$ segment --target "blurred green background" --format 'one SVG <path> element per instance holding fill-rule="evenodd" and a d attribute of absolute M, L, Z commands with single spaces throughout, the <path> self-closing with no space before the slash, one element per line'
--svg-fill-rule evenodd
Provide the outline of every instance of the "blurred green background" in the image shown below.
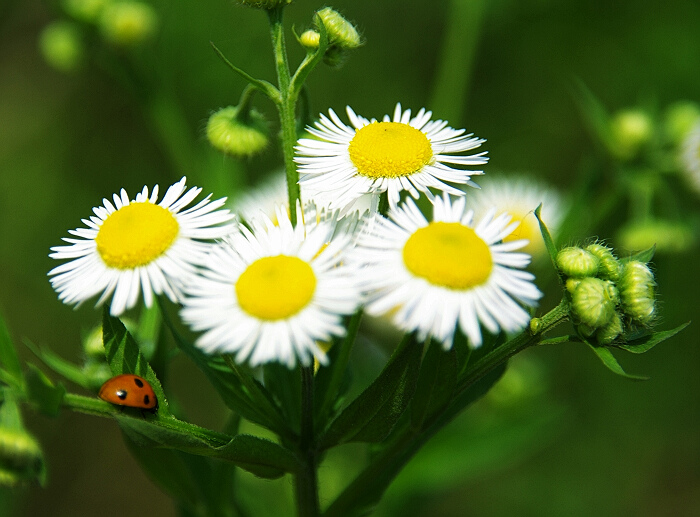
<path fill-rule="evenodd" d="M 89 304 L 77 311 L 59 303 L 45 275 L 54 265 L 47 252 L 103 198 L 123 187 L 133 196 L 144 184 L 167 186 L 186 174 L 190 183 L 230 198 L 280 166 L 278 150 L 239 164 L 210 150 L 202 132 L 208 115 L 217 108 L 236 103 L 244 83 L 221 63 L 208 44 L 211 40 L 237 65 L 258 77 L 274 80 L 265 16 L 228 0 L 152 1 L 160 19 L 156 39 L 131 52 L 102 50 L 80 69 L 67 75 L 48 67 L 38 50 L 38 36 L 47 23 L 64 17 L 57 2 L 1 0 L 0 17 L 0 308 L 18 344 L 24 336 L 78 363 L 81 359 L 80 338 L 99 317 Z M 451 12 L 447 1 L 338 0 L 331 5 L 357 24 L 367 42 L 337 71 L 320 66 L 309 82 L 312 114 L 349 105 L 366 117 L 380 117 L 400 101 L 406 109 L 433 108 L 435 116 L 487 139 L 490 162 L 485 171 L 530 172 L 567 192 L 597 152 L 572 99 L 572 80 L 579 77 L 611 111 L 651 100 L 660 108 L 682 99 L 700 102 L 700 3 L 692 0 L 652 1 L 496 0 L 464 3 L 485 6 L 480 23 L 464 27 L 477 41 L 468 93 L 443 94 L 432 107 L 441 46 Z M 697 323 L 644 356 L 624 355 L 620 360 L 628 371 L 652 376 L 644 384 L 627 381 L 610 374 L 584 346 L 568 345 L 527 351 L 513 366 L 524 378 L 524 391 L 516 374 L 510 385 L 473 407 L 434 439 L 389 490 L 376 515 L 672 516 L 700 514 L 700 333 Z M 0 492 L 0 515 L 59 516 L 175 515 L 172 506 L 130 458 L 114 422 L 67 412 L 54 420 L 25 411 L 27 424 L 44 446 L 49 470 L 48 487 Z M 672 328 L 696 316 L 700 303 L 697 246 L 680 254 L 656 256 L 655 264 L 662 310 L 661 328 Z M 194 422 L 219 428 L 225 419 L 224 410 L 201 376 L 181 357 L 175 361 L 169 384 Z M 245 475 L 243 499 L 255 515 L 291 515 L 289 478 L 269 485 L 278 499 L 265 495 L 268 485 Z M 365 451 L 355 446 L 333 453 L 321 470 L 322 504 L 328 501 L 354 470 Z M 298 0 L 286 12 L 288 25 L 304 30 L 319 2 Z M 354 362 L 359 373 L 380 367 L 381 353 L 359 344 Z M 613 220 L 590 231 L 615 245 L 614 230 L 619 222 Z M 453 64 L 454 73 L 468 72 L 468 52 Z M 288 32 L 293 65 L 303 55 Z M 271 106 L 260 98 L 259 107 L 273 121 Z M 697 196 L 686 192 L 683 202 L 699 205 Z M 554 296 L 543 301 L 543 310 L 555 304 Z M 37 363 L 23 348 L 23 357 Z M 131 73 L 121 65 L 131 61 Z"/>

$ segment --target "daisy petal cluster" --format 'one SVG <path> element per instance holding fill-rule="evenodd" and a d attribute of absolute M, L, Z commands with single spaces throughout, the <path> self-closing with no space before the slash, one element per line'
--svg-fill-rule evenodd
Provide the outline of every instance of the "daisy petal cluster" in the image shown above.
<path fill-rule="evenodd" d="M 316 358 L 322 365 L 327 363 L 326 355 L 319 343 L 345 334 L 342 317 L 353 313 L 359 305 L 360 294 L 355 281 L 355 269 L 342 259 L 352 239 L 347 233 L 337 231 L 336 218 L 323 218 L 315 225 L 310 223 L 293 226 L 285 207 L 278 206 L 275 221 L 263 215 L 250 221 L 250 229 L 243 224 L 220 245 L 212 250 L 204 269 L 188 288 L 181 316 L 194 330 L 203 332 L 196 344 L 206 352 L 235 354 L 236 361 L 257 365 L 274 361 L 293 367 L 297 360 L 307 366 Z M 297 220 L 302 221 L 303 213 L 297 205 Z"/>
<path fill-rule="evenodd" d="M 187 190 L 185 176 L 180 181 L 169 187 L 162 200 L 158 202 L 158 184 L 150 192 L 146 186 L 132 201 L 124 189 L 110 200 L 104 198 L 102 206 L 93 208 L 93 215 L 81 221 L 86 227 L 69 231 L 75 238 L 63 238 L 70 245 L 53 247 L 50 258 L 69 261 L 53 269 L 48 274 L 52 285 L 64 303 L 78 306 L 87 300 L 99 294 L 98 306 L 112 296 L 110 311 L 112 315 L 118 316 L 135 305 L 142 293 L 146 306 L 152 306 L 153 295 L 165 294 L 172 302 L 182 299 L 182 287 L 206 257 L 210 240 L 220 238 L 230 232 L 233 227 L 225 224 L 235 218 L 226 210 L 220 210 L 227 198 L 211 201 L 209 195 L 194 206 L 187 208 L 201 192 L 202 188 L 194 187 Z"/>
<path fill-rule="evenodd" d="M 413 118 L 410 110 L 403 110 L 398 103 L 392 116 L 386 115 L 381 122 L 357 115 L 349 106 L 346 110 L 351 126 L 346 125 L 331 109 L 328 117 L 322 114 L 319 121 L 307 130 L 315 139 L 303 138 L 298 141 L 295 160 L 299 166 L 300 178 L 299 184 L 319 203 L 326 204 L 332 209 L 346 210 L 364 195 L 387 193 L 390 206 L 395 208 L 400 200 L 400 193 L 405 190 L 416 199 L 422 193 L 433 200 L 431 188 L 458 196 L 465 194 L 449 184 L 477 186 L 469 178 L 483 172 L 463 170 L 457 167 L 481 165 L 487 162 L 486 152 L 470 155 L 460 154 L 477 148 L 485 141 L 461 130 L 451 128 L 446 121 L 431 119 L 433 113 L 422 108 Z"/>
<path fill-rule="evenodd" d="M 389 212 L 389 219 L 377 217 L 373 224 L 366 225 L 371 229 L 360 236 L 352 257 L 361 267 L 360 284 L 367 297 L 365 310 L 372 315 L 388 315 L 398 327 L 405 331 L 416 331 L 419 339 L 432 338 L 442 342 L 446 349 L 451 347 L 457 325 L 468 338 L 472 347 L 479 347 L 482 342 L 481 325 L 491 334 L 518 331 L 528 324 L 530 316 L 523 306 L 534 306 L 542 294 L 533 283 L 534 275 L 522 270 L 530 261 L 530 255 L 514 251 L 528 244 L 525 240 L 502 242 L 517 227 L 508 214 L 495 215 L 495 210 L 487 214 L 475 225 L 473 221 L 473 212 L 466 209 L 465 197 L 452 202 L 446 194 L 434 200 L 433 221 L 428 221 L 412 200 L 408 200 L 400 207 Z"/>

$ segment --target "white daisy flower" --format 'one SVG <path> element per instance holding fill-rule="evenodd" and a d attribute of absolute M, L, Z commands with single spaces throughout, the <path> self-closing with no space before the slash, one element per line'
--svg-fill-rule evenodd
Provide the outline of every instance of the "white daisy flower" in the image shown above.
<path fill-rule="evenodd" d="M 50 258 L 71 260 L 51 270 L 48 274 L 52 285 L 64 303 L 78 305 L 101 293 L 96 305 L 101 305 L 113 294 L 110 311 L 112 315 L 118 316 L 136 304 L 142 291 L 146 306 L 152 306 L 153 295 L 165 294 L 173 302 L 181 300 L 183 286 L 187 278 L 205 258 L 210 243 L 201 242 L 222 237 L 232 230 L 232 225 L 219 226 L 235 218 L 226 210 L 217 210 L 224 205 L 226 198 L 210 201 L 211 194 L 192 207 L 185 209 L 201 192 L 201 188 L 193 187 L 186 192 L 186 177 L 169 187 L 163 199 L 158 203 L 158 184 L 150 194 L 147 186 L 131 201 L 125 190 L 113 195 L 113 203 L 103 198 L 103 206 L 93 208 L 94 215 L 81 221 L 87 227 L 68 231 L 77 238 L 62 238 L 71 245 L 53 247 Z"/>
<path fill-rule="evenodd" d="M 317 139 L 300 139 L 296 148 L 300 177 L 299 185 L 319 203 L 343 210 L 364 195 L 387 192 L 390 206 L 395 207 L 400 199 L 400 192 L 404 190 L 417 199 L 421 191 L 432 200 L 434 196 L 429 189 L 434 188 L 460 197 L 463 192 L 444 182 L 476 186 L 469 178 L 483 171 L 468 171 L 453 167 L 481 165 L 487 162 L 486 152 L 465 156 L 456 154 L 476 149 L 485 141 L 465 132 L 448 127 L 444 120 L 431 120 L 432 112 L 422 109 L 412 118 L 410 109 L 403 111 L 398 103 L 391 119 L 387 114 L 381 122 L 366 119 L 358 115 L 348 106 L 346 110 L 352 127 L 343 123 L 333 110 L 329 110 L 329 118 L 322 114 L 315 126 L 306 130 Z"/>
<path fill-rule="evenodd" d="M 526 245 L 526 241 L 500 242 L 512 233 L 518 223 L 510 223 L 510 216 L 503 214 L 495 218 L 494 210 L 473 226 L 473 211 L 465 211 L 465 198 L 458 198 L 453 205 L 446 193 L 442 199 L 435 198 L 433 221 L 429 223 L 411 199 L 407 200 L 400 208 L 389 211 L 390 219 L 378 217 L 370 233 L 362 234 L 352 257 L 365 267 L 360 270 L 361 287 L 367 294 L 366 311 L 373 315 L 389 315 L 396 326 L 405 331 L 417 331 L 419 340 L 432 338 L 442 342 L 446 349 L 451 348 L 457 323 L 468 339 L 472 347 L 479 347 L 482 342 L 480 323 L 493 335 L 500 331 L 515 332 L 527 325 L 530 319 L 528 312 L 520 304 L 533 307 L 542 294 L 533 283 L 534 275 L 522 270 L 530 261 L 530 255 L 513 251 Z"/>
<path fill-rule="evenodd" d="M 689 132 L 681 144 L 681 166 L 687 180 L 696 191 L 700 193 L 700 124 L 696 124 Z"/>
<path fill-rule="evenodd" d="M 527 177 L 500 177 L 491 175 L 480 182 L 481 189 L 469 193 L 467 204 L 474 212 L 475 219 L 482 219 L 491 209 L 496 208 L 496 214 L 506 212 L 512 216 L 513 220 L 520 223 L 514 231 L 503 239 L 505 242 L 522 239 L 529 241 L 523 250 L 535 257 L 545 256 L 545 247 L 534 211 L 542 203 L 541 215 L 550 232 L 555 236 L 568 210 L 568 204 L 563 198 L 558 191 L 551 187 Z"/>
<path fill-rule="evenodd" d="M 277 224 L 265 215 L 250 221 L 252 231 L 243 225 L 220 246 L 212 249 L 206 267 L 188 288 L 181 316 L 194 330 L 205 332 L 195 343 L 207 353 L 235 353 L 237 363 L 247 361 L 253 366 L 269 362 L 280 362 L 292 368 L 297 360 L 308 367 L 315 357 L 322 365 L 327 363 L 326 355 L 319 343 L 345 334 L 341 316 L 352 314 L 360 303 L 360 294 L 354 282 L 355 269 L 343 259 L 343 252 L 350 245 L 351 236 L 336 231 L 334 220 L 322 220 L 315 226 L 300 224 L 293 227 L 285 207 L 279 206 L 276 212 Z M 297 219 L 301 222 L 303 213 L 297 205 Z"/>

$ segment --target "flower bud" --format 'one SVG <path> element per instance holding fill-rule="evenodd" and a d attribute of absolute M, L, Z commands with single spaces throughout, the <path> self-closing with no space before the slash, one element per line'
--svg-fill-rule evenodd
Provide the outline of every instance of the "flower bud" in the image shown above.
<path fill-rule="evenodd" d="M 596 340 L 602 345 L 608 345 L 611 343 L 623 332 L 624 328 L 623 323 L 619 315 L 615 312 L 609 322 L 602 327 L 596 330 Z"/>
<path fill-rule="evenodd" d="M 684 101 L 675 104 L 668 108 L 665 115 L 663 124 L 664 132 L 669 140 L 676 145 L 681 143 L 695 125 L 700 122 L 700 108 L 697 104 L 688 101 Z"/>
<path fill-rule="evenodd" d="M 327 32 L 330 45 L 339 47 L 341 49 L 347 50 L 354 49 L 362 45 L 362 39 L 354 26 L 336 11 L 329 7 L 326 7 L 316 12 L 314 22 L 317 28 L 322 23 Z"/>
<path fill-rule="evenodd" d="M 310 29 L 303 32 L 299 38 L 300 44 L 305 48 L 310 50 L 314 50 L 318 48 L 320 43 L 320 34 L 314 30 Z"/>
<path fill-rule="evenodd" d="M 581 278 L 577 278 L 571 277 L 572 278 L 567 278 L 565 285 L 566 290 L 571 294 L 573 294 L 573 293 L 578 286 L 582 279 Z"/>
<path fill-rule="evenodd" d="M 609 322 L 615 312 L 615 307 L 619 299 L 618 291 L 614 283 L 596 278 L 583 278 L 572 294 L 572 311 L 575 317 L 582 323 L 594 329 L 600 328 Z"/>
<path fill-rule="evenodd" d="M 102 34 L 107 41 L 116 45 L 125 47 L 137 45 L 149 39 L 156 31 L 158 23 L 158 16 L 155 10 L 148 4 L 137 2 L 126 1 L 112 3 L 104 9 L 99 21 Z"/>
<path fill-rule="evenodd" d="M 564 274 L 570 277 L 582 278 L 596 275 L 599 267 L 599 259 L 589 252 L 578 247 L 567 247 L 559 251 L 556 258 L 557 265 Z"/>
<path fill-rule="evenodd" d="M 642 324 L 649 324 L 655 315 L 655 297 L 654 288 L 656 284 L 654 278 L 653 274 L 647 265 L 638 261 L 629 261 L 623 267 L 620 279 L 618 283 L 622 308 L 624 312 L 634 320 Z"/>
<path fill-rule="evenodd" d="M 269 142 L 267 125 L 262 115 L 257 111 L 252 109 L 244 113 L 238 107 L 231 106 L 221 109 L 210 116 L 206 129 L 207 138 L 213 147 L 227 154 L 237 157 L 249 157 L 263 150 Z"/>
<path fill-rule="evenodd" d="M 586 247 L 585 250 L 589 252 L 599 259 L 599 263 L 597 275 L 601 279 L 614 281 L 618 280 L 620 273 L 621 265 L 617 258 L 613 254 L 611 249 L 599 243 L 595 243 Z"/>
<path fill-rule="evenodd" d="M 631 109 L 618 112 L 611 121 L 611 143 L 612 151 L 618 158 L 625 159 L 630 159 L 635 157 L 641 147 L 651 139 L 653 131 L 653 125 L 649 116 L 644 111 Z"/>
<path fill-rule="evenodd" d="M 64 72 L 71 72 L 78 68 L 84 57 L 84 47 L 80 31 L 77 26 L 69 22 L 54 22 L 45 27 L 41 34 L 39 41 L 39 47 L 44 58 L 49 65 L 58 70 Z"/>
<path fill-rule="evenodd" d="M 43 459 L 42 452 L 36 440 L 24 430 L 0 428 L 0 472 L 4 475 L 0 476 L 0 484 L 8 484 L 13 485 L 23 481 L 28 481 L 40 478 L 43 468 Z"/>
<path fill-rule="evenodd" d="M 245 6 L 257 9 L 269 10 L 279 6 L 284 6 L 290 4 L 293 0 L 238 0 L 238 3 Z"/>
<path fill-rule="evenodd" d="M 68 15 L 77 20 L 88 23 L 97 23 L 102 11 L 110 0 L 63 0 L 62 3 L 63 8 Z"/>

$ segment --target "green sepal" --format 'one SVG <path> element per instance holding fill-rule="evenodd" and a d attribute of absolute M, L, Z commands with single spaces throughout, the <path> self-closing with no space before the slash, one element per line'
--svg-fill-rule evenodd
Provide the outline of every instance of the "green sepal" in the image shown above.
<path fill-rule="evenodd" d="M 638 252 L 627 257 L 621 258 L 620 260 L 623 264 L 627 262 L 634 261 L 645 263 L 645 264 L 651 261 L 655 253 L 655 245 L 647 249 L 639 252 Z"/>
<path fill-rule="evenodd" d="M 676 335 L 690 324 L 690 321 L 670 330 L 646 333 L 643 336 L 629 339 L 628 341 L 622 344 L 616 344 L 610 345 L 632 353 L 639 354 L 644 353 L 651 349 L 658 344 Z"/>
<path fill-rule="evenodd" d="M 539 226 L 540 230 L 547 252 L 554 267 L 557 272 L 558 270 L 556 259 L 558 251 L 553 239 L 546 225 L 542 219 L 541 216 L 542 203 L 535 210 L 535 215 L 538 221 Z"/>
<path fill-rule="evenodd" d="M 27 339 L 23 341 L 27 348 L 50 369 L 62 377 L 86 389 L 94 389 L 87 377 L 80 367 L 62 358 L 49 349 L 38 346 Z"/>
<path fill-rule="evenodd" d="M 217 446 L 202 436 L 197 436 L 188 431 L 193 425 L 188 423 L 185 429 L 174 418 L 171 426 L 167 419 L 149 420 L 123 415 L 115 415 L 121 428 L 136 445 L 144 447 L 163 447 L 175 449 L 192 454 L 217 458 L 231 462 L 257 476 L 270 479 L 278 478 L 288 472 L 296 472 L 298 465 L 293 454 L 274 442 L 253 436 L 240 434 L 233 437 L 227 442 Z"/>
<path fill-rule="evenodd" d="M 414 397 L 411 403 L 411 426 L 417 430 L 422 428 L 424 424 L 429 425 L 434 415 L 442 411 L 451 401 L 456 386 L 458 373 L 457 352 L 453 347 L 445 351 L 442 344 L 436 341 L 432 341 L 429 346 L 421 365 Z"/>
<path fill-rule="evenodd" d="M 39 368 L 28 362 L 28 368 L 25 375 L 26 395 L 29 400 L 36 406 L 39 411 L 48 416 L 54 417 L 58 415 L 66 390 L 61 384 L 55 385 Z"/>
<path fill-rule="evenodd" d="M 588 340 L 582 339 L 593 351 L 600 359 L 609 370 L 616 374 L 631 380 L 648 380 L 649 377 L 630 374 L 626 373 L 612 353 L 609 347 L 593 345 Z"/>
<path fill-rule="evenodd" d="M 405 337 L 384 369 L 374 381 L 334 419 L 327 430 L 319 440 L 319 448 L 325 449 L 341 443 L 364 441 L 369 442 L 380 442 L 387 436 L 406 408 L 415 390 L 422 348 L 412 334 Z"/>
<path fill-rule="evenodd" d="M 171 415 L 161 383 L 151 367 L 142 354 L 136 342 L 119 319 L 109 314 L 109 308 L 105 306 L 103 312 L 103 341 L 107 361 L 114 376 L 129 373 L 143 377 L 151 386 L 158 400 L 157 414 L 162 417 L 167 417 Z"/>
<path fill-rule="evenodd" d="M 19 389 L 22 384 L 22 367 L 18 355 L 11 338 L 9 330 L 6 325 L 4 320 L 0 314 L 0 367 L 5 371 L 4 379 L 12 384 L 13 388 Z"/>
<path fill-rule="evenodd" d="M 206 354 L 180 335 L 174 327 L 172 322 L 165 311 L 163 311 L 164 321 L 170 330 L 179 349 L 185 353 L 205 375 L 208 380 L 219 394 L 226 406 L 246 419 L 281 434 L 289 434 L 289 429 L 285 421 L 268 392 L 254 379 L 246 372 L 239 368 L 234 371 L 228 363 L 220 356 L 211 356 Z M 246 376 L 248 387 L 243 384 L 244 376 Z"/>

